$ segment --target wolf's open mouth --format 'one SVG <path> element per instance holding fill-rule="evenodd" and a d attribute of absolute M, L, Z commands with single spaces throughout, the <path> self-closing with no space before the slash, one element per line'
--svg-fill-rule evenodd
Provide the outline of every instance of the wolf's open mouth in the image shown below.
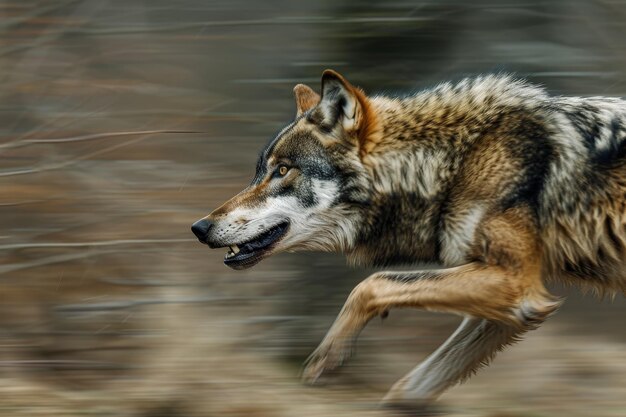
<path fill-rule="evenodd" d="M 230 249 L 225 256 L 224 260 L 224 264 L 234 269 L 243 269 L 248 268 L 256 264 L 262 259 L 262 255 L 269 251 L 284 235 L 287 231 L 289 227 L 289 222 L 283 222 L 273 227 L 267 231 L 259 235 L 253 239 L 240 244 L 230 246 Z"/>

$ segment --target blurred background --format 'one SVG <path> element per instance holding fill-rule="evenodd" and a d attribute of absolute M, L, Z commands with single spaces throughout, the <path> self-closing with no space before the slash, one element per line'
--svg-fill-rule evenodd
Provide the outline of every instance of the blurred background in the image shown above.
<path fill-rule="evenodd" d="M 192 237 L 189 226 L 246 185 L 252 176 L 258 150 L 295 114 L 292 86 L 303 81 L 318 89 L 322 69 L 333 68 L 370 93 L 403 93 L 474 73 L 508 71 L 545 85 L 553 94 L 626 96 L 626 2 L 617 0 L 437 1 L 141 0 L 1 0 L 0 5 L 0 416 L 277 416 L 390 416 L 376 405 L 389 387 L 433 350 L 452 332 L 459 318 L 417 311 L 392 311 L 387 321 L 374 320 L 360 337 L 357 356 L 330 385 L 318 389 L 302 386 L 298 379 L 301 363 L 320 341 L 352 287 L 372 271 L 347 267 L 342 256 L 315 254 L 279 255 L 248 271 L 234 272 L 222 265 L 223 251 L 209 251 Z M 447 392 L 438 403 L 441 415 L 494 417 L 593 416 L 626 416 L 626 303 L 623 297 L 604 301 L 565 288 L 553 289 L 570 300 L 547 324 L 502 354 L 470 382 Z"/>

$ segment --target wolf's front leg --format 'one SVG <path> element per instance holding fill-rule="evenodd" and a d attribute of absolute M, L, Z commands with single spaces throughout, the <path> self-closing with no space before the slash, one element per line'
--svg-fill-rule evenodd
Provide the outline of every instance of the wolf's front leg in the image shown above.
<path fill-rule="evenodd" d="M 352 355 L 355 342 L 360 332 L 375 315 L 375 311 L 368 311 L 365 298 L 367 291 L 363 288 L 367 280 L 357 286 L 351 293 L 335 321 L 321 343 L 305 362 L 305 367 L 302 378 L 306 383 L 313 384 L 317 383 L 322 373 L 334 370 L 340 366 Z"/>
<path fill-rule="evenodd" d="M 356 338 L 367 323 L 375 316 L 383 314 L 391 307 L 418 307 L 434 309 L 438 305 L 448 304 L 457 306 L 462 310 L 468 310 L 469 300 L 453 299 L 460 297 L 468 298 L 466 293 L 455 286 L 468 284 L 454 283 L 452 277 L 454 268 L 449 270 L 397 273 L 391 272 L 374 274 L 362 282 L 352 291 L 338 316 L 320 345 L 306 361 L 303 376 L 304 381 L 311 384 L 315 383 L 324 372 L 332 371 L 342 365 L 351 355 Z M 481 269 L 476 264 L 464 268 Z"/>
<path fill-rule="evenodd" d="M 383 272 L 372 275 L 353 290 L 340 313 L 323 341 L 307 361 L 302 378 L 309 383 L 315 383 L 322 373 L 333 370 L 342 365 L 351 354 L 355 340 L 368 321 L 392 308 L 405 307 L 425 308 L 429 310 L 449 312 L 478 318 L 464 323 L 463 329 L 452 337 L 446 345 L 445 356 L 447 365 L 458 368 L 445 370 L 449 378 L 429 385 L 423 392 L 434 393 L 433 387 L 448 386 L 467 375 L 484 360 L 488 360 L 495 350 L 510 342 L 514 336 L 540 322 L 559 305 L 556 300 L 550 297 L 536 275 L 535 279 L 521 276 L 523 269 L 512 271 L 476 262 L 459 267 L 440 270 L 404 272 Z M 501 325 L 492 326 L 503 331 L 487 332 L 477 328 L 481 318 Z M 411 383 L 398 385 L 395 389 L 413 389 L 418 385 L 414 373 L 409 379 Z M 461 365 L 458 359 L 465 356 L 468 363 Z M 469 359 L 469 353 L 473 350 L 473 354 Z M 436 368 L 429 365 L 428 370 Z M 427 372 L 418 372 L 422 376 Z"/>
<path fill-rule="evenodd" d="M 461 382 L 482 366 L 486 366 L 497 352 L 517 340 L 529 328 L 521 328 L 483 319 L 466 317 L 455 332 L 434 352 L 414 369 L 395 384 L 384 398 L 382 402 L 396 406 L 402 405 L 411 407 L 430 403 L 451 386 Z"/>
<path fill-rule="evenodd" d="M 369 277 L 354 289 L 325 339 L 309 359 L 303 375 L 306 382 L 313 383 L 325 371 L 336 369 L 350 354 L 353 342 L 368 321 L 392 308 L 422 308 L 434 311 L 448 312 L 477 319 L 465 323 L 457 334 L 453 336 L 445 348 L 432 358 L 433 362 L 417 369 L 395 388 L 391 398 L 407 397 L 401 391 L 412 390 L 436 397 L 445 388 L 467 376 L 501 347 L 514 339 L 516 335 L 539 323 L 558 306 L 558 302 L 548 294 L 541 279 L 541 251 L 531 222 L 513 211 L 491 219 L 484 225 L 476 247 L 481 248 L 475 255 L 476 260 L 461 266 L 439 270 L 377 273 Z M 445 378 L 433 378 L 433 372 L 440 372 Z M 424 386 L 419 380 L 425 377 L 431 378 Z"/>

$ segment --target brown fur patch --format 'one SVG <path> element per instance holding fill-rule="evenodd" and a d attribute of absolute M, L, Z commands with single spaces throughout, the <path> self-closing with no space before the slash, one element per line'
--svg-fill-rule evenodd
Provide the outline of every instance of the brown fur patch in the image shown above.
<path fill-rule="evenodd" d="M 297 84 L 293 90 L 295 98 L 297 110 L 297 116 L 298 116 L 316 106 L 320 101 L 320 96 L 316 92 L 306 85 L 302 84 Z"/>
<path fill-rule="evenodd" d="M 367 154 L 368 154 L 380 143 L 382 136 L 382 127 L 375 110 L 366 96 L 363 90 L 359 88 L 355 88 L 354 93 L 359 103 L 360 116 L 361 120 L 358 127 L 357 134 L 359 141 L 359 152 L 362 159 Z"/>

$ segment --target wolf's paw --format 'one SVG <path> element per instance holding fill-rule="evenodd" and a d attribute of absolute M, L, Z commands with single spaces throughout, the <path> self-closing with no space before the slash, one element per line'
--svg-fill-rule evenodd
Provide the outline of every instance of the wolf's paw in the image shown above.
<path fill-rule="evenodd" d="M 348 360 L 352 356 L 353 350 L 353 341 L 342 338 L 340 339 L 334 339 L 328 342 L 324 341 L 318 347 L 309 357 L 305 362 L 302 377 L 303 382 L 307 384 L 314 385 L 321 383 L 320 378 L 323 374 L 328 373 L 338 368 Z"/>

